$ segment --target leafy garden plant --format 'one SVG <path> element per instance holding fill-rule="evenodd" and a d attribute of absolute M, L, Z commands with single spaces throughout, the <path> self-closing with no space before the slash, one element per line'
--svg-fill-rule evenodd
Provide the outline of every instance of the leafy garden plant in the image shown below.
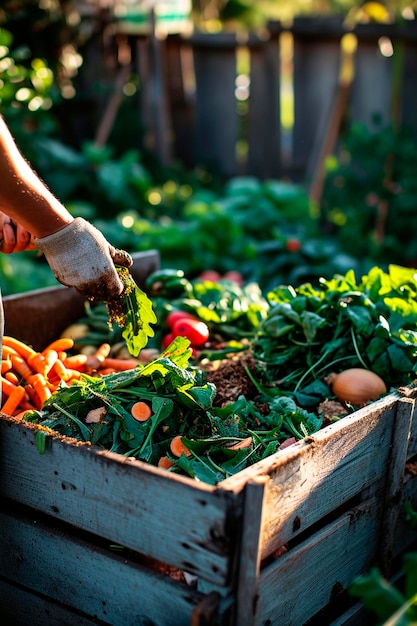
<path fill-rule="evenodd" d="M 392 263 L 414 267 L 417 261 L 417 240 L 415 236 L 417 225 L 417 216 L 415 208 L 417 203 L 417 184 L 415 173 L 417 165 L 416 134 L 414 129 L 386 127 L 379 123 L 374 131 L 361 124 L 353 124 L 343 138 L 337 154 L 330 157 L 327 162 L 327 173 L 321 207 L 326 228 L 337 238 L 341 249 L 357 258 L 366 258 L 381 265 Z"/>

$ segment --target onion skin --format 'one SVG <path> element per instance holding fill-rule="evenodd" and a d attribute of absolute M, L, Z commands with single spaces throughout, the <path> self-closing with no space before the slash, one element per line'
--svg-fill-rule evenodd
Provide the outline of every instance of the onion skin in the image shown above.
<path fill-rule="evenodd" d="M 333 374 L 328 377 L 328 382 L 330 385 L 333 393 L 340 401 L 349 403 L 356 406 L 363 406 L 370 401 L 376 400 L 387 391 L 386 385 L 380 376 L 369 370 L 360 368 L 350 368 L 338 374 Z"/>

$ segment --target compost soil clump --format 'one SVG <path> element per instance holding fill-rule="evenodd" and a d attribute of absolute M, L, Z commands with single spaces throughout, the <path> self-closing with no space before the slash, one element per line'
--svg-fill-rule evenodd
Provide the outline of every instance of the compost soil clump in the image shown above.
<path fill-rule="evenodd" d="M 206 372 L 206 376 L 208 381 L 215 385 L 216 389 L 216 395 L 213 404 L 216 406 L 223 406 L 236 400 L 243 395 L 249 400 L 253 400 L 257 397 L 258 392 L 256 387 L 248 375 L 247 370 L 255 374 L 256 366 L 256 362 L 252 354 L 246 354 L 241 355 L 221 361 L 217 367 L 209 368 Z"/>

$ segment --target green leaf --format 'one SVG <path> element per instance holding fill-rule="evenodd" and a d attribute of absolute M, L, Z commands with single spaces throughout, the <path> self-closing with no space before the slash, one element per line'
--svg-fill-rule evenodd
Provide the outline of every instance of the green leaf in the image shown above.
<path fill-rule="evenodd" d="M 137 285 L 127 269 L 123 267 L 116 267 L 124 286 L 124 290 L 121 296 L 121 302 L 117 300 L 112 300 L 107 302 L 110 322 L 116 323 L 123 329 L 122 336 L 125 340 L 129 351 L 133 356 L 138 356 L 140 352 L 147 344 L 149 337 L 153 337 L 155 333 L 151 325 L 157 323 L 157 318 L 153 308 L 152 302 L 149 298 Z"/>
<path fill-rule="evenodd" d="M 384 579 L 377 568 L 372 568 L 368 575 L 356 578 L 352 583 L 349 590 L 351 594 L 361 599 L 367 609 L 371 610 L 382 620 L 386 620 L 394 613 L 401 608 L 406 601 L 403 595 Z"/>

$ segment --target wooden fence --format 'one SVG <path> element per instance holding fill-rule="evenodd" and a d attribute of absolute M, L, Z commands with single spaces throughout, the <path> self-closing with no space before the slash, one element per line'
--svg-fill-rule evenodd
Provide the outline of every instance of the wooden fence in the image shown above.
<path fill-rule="evenodd" d="M 344 122 L 362 122 L 371 128 L 377 115 L 384 125 L 395 124 L 417 129 L 417 23 L 411 21 L 400 24 L 359 24 L 350 30 L 340 17 L 297 18 L 288 29 L 278 22 L 271 22 L 262 34 L 233 32 L 177 34 L 159 38 L 146 33 L 136 33 L 127 27 L 117 26 L 112 35 L 116 47 L 129 45 L 129 65 L 139 76 L 140 84 L 138 110 L 144 130 L 143 142 L 162 162 L 181 161 L 190 167 L 202 164 L 226 178 L 241 174 L 265 178 L 285 178 L 310 185 L 313 195 L 319 195 L 324 158 L 334 148 Z M 293 95 L 293 126 L 289 129 L 282 126 L 281 105 L 289 88 Z M 292 45 L 292 56 L 283 65 L 283 41 Z M 246 61 L 244 71 L 240 69 L 242 55 Z M 247 89 L 247 98 L 238 95 Z"/>

